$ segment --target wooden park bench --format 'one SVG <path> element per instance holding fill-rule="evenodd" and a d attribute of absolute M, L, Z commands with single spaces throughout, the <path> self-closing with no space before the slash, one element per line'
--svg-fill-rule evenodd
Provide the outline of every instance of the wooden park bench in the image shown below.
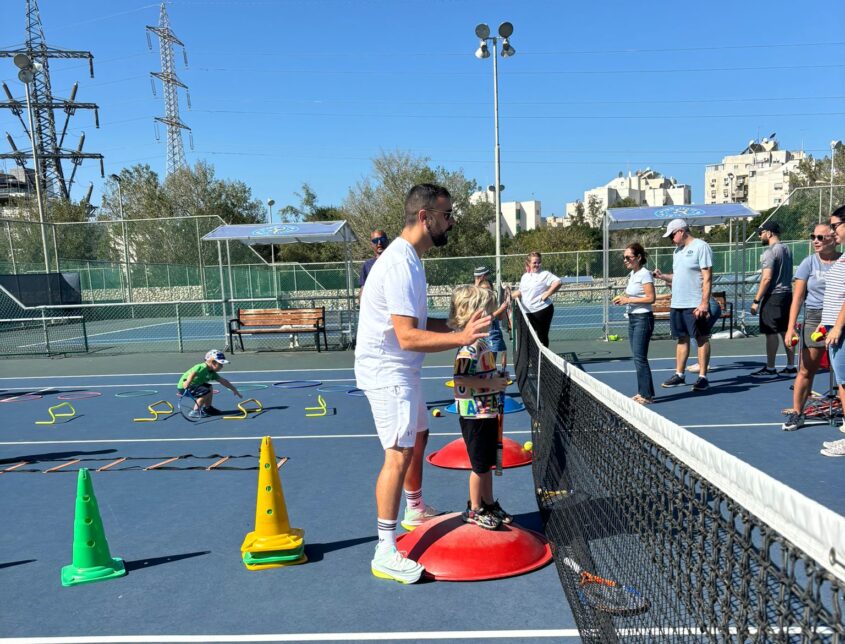
<path fill-rule="evenodd" d="M 243 335 L 274 334 L 289 334 L 314 333 L 316 349 L 321 352 L 320 341 L 320 334 L 322 334 L 324 347 L 328 350 L 325 321 L 325 310 L 323 306 L 318 308 L 278 309 L 238 309 L 238 317 L 229 321 L 229 343 L 234 353 L 234 337 L 237 336 L 240 343 L 240 349 L 244 351 Z"/>
<path fill-rule="evenodd" d="M 721 330 L 725 330 L 725 325 L 729 320 L 730 324 L 729 329 L 731 338 L 733 337 L 734 321 L 734 304 L 727 301 L 726 291 L 720 291 L 718 292 L 713 292 L 712 296 L 719 305 L 722 311 L 720 319 L 721 323 Z M 670 316 L 670 311 L 671 293 L 658 294 L 655 301 L 652 306 L 653 313 L 656 321 L 668 321 Z"/>

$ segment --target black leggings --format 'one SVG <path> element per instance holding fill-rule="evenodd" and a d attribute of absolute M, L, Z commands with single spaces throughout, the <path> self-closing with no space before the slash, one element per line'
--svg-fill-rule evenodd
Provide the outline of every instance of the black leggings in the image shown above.
<path fill-rule="evenodd" d="M 554 305 L 549 306 L 535 313 L 527 312 L 527 316 L 530 323 L 536 332 L 540 341 L 543 346 L 548 347 L 549 343 L 549 332 L 554 312 Z"/>

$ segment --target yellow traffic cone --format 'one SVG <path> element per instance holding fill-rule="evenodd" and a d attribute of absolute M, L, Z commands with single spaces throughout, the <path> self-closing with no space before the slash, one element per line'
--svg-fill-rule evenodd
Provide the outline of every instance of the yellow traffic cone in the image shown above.
<path fill-rule="evenodd" d="M 241 546 L 242 558 L 248 569 L 257 570 L 304 563 L 307 559 L 304 553 L 304 530 L 291 527 L 289 521 L 282 487 L 271 438 L 266 435 L 262 440 L 260 455 L 254 531 L 247 534 Z"/>

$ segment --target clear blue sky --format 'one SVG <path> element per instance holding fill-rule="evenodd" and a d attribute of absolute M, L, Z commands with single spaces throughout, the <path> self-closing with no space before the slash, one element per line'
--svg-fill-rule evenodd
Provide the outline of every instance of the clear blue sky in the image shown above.
<path fill-rule="evenodd" d="M 475 24 L 486 21 L 494 32 L 504 19 L 514 23 L 515 57 L 499 60 L 502 173 L 505 200 L 541 199 L 544 215 L 562 214 L 563 204 L 622 172 L 650 166 L 693 186 L 693 202 L 703 202 L 704 165 L 741 150 L 749 140 L 776 132 L 782 147 L 826 155 L 830 140 L 845 138 L 845 4 L 842 0 L 690 3 L 555 2 L 328 0 L 176 0 L 167 6 L 174 32 L 186 45 L 190 66 L 185 68 L 178 48 L 176 72 L 191 89 L 192 110 L 180 91 L 181 118 L 194 130 L 195 150 L 185 144 L 188 163 L 206 158 L 223 178 L 243 180 L 262 201 L 272 196 L 279 206 L 298 202 L 294 193 L 307 181 L 324 205 L 340 204 L 351 186 L 370 173 L 370 159 L 384 150 L 402 150 L 429 157 L 432 163 L 463 171 L 484 186 L 493 183 L 492 62 L 475 58 Z M 66 97 L 74 80 L 81 81 L 77 100 L 100 104 L 101 129 L 94 129 L 92 115 L 80 112 L 71 122 L 71 146 L 84 129 L 87 150 L 105 154 L 106 175 L 142 162 L 164 175 L 165 131 L 156 142 L 152 117 L 163 114 L 162 90 L 152 95 L 148 72 L 159 69 L 158 44 L 148 51 L 144 26 L 158 24 L 159 5 L 141 0 L 39 0 L 47 43 L 56 48 L 90 50 L 95 56 L 95 79 L 79 61 L 51 61 L 54 95 Z M 14 48 L 24 43 L 24 0 L 4 0 L 0 47 Z M 103 185 L 96 162 L 84 163 L 73 196 L 80 199 L 89 181 L 95 182 L 95 204 Z M 18 96 L 24 95 L 10 59 L 0 59 L 0 76 Z M 8 111 L 1 111 L 0 129 L 13 133 L 20 147 L 27 147 L 19 124 Z"/>

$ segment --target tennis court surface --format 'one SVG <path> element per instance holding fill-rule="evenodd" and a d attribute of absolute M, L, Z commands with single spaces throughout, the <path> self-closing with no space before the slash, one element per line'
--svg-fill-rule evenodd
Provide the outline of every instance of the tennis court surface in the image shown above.
<path fill-rule="evenodd" d="M 775 400 L 786 400 L 787 381 L 755 387 L 744 380 L 755 358 L 717 358 L 711 393 L 698 399 L 680 391 L 660 392 L 662 402 L 646 410 L 626 400 L 634 376 L 629 361 L 574 352 L 569 362 L 537 346 L 530 330 L 517 315 L 515 381 L 508 393 L 528 410 L 506 415 L 506 438 L 535 445 L 532 466 L 508 468 L 496 482 L 497 497 L 523 527 L 546 533 L 555 554 L 555 564 L 506 579 L 464 583 L 432 581 L 407 587 L 373 578 L 368 567 L 375 541 L 372 495 L 381 453 L 366 399 L 355 393 L 350 351 L 314 354 L 237 353 L 224 374 L 257 401 L 241 408 L 224 388 L 214 404 L 236 419 L 186 420 L 174 395 L 177 377 L 196 360 L 188 353 L 5 361 L 1 363 L 0 510 L 6 519 L 0 546 L 0 637 L 49 642 L 466 641 L 751 641 L 838 642 L 845 638 L 842 560 L 845 556 L 841 461 L 817 456 L 820 441 L 839 436 L 827 425 L 784 434 Z M 290 524 L 304 530 L 306 565 L 248 572 L 238 548 L 254 526 L 261 437 L 272 436 Z M 80 467 L 89 470 L 111 556 L 123 558 L 127 575 L 99 583 L 63 588 L 59 573 L 72 559 L 77 478 Z M 447 512 L 464 509 L 467 472 L 425 465 L 425 501 Z M 443 410 L 450 401 L 448 355 L 427 361 L 423 381 L 428 406 Z M 429 453 L 444 448 L 460 435 L 455 415 L 430 420 Z M 656 381 L 671 363 L 655 358 Z"/>

